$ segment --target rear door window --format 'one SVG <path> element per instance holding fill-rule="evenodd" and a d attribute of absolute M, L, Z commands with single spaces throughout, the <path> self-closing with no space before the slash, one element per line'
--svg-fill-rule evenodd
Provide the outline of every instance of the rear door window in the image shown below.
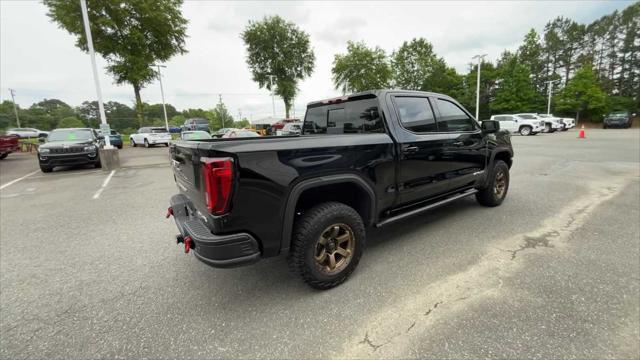
<path fill-rule="evenodd" d="M 436 101 L 439 112 L 438 125 L 438 132 L 458 132 L 471 131 L 476 130 L 475 121 L 458 106 L 450 101 L 442 99 L 437 99 Z"/>
<path fill-rule="evenodd" d="M 366 98 L 353 100 L 342 103 L 322 105 L 310 108 L 307 111 L 303 127 L 305 134 L 321 133 L 338 134 L 367 133 L 385 133 L 385 128 L 383 122 L 378 110 L 377 98 Z"/>
<path fill-rule="evenodd" d="M 434 132 L 438 131 L 434 115 L 428 99 L 423 97 L 396 97 L 395 101 L 401 124 L 406 129 L 413 132 L 419 133 Z"/>

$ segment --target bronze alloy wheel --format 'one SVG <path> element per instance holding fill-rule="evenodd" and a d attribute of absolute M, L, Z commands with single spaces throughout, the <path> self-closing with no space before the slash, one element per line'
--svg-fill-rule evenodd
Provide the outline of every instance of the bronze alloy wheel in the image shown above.
<path fill-rule="evenodd" d="M 350 263 L 354 253 L 355 245 L 355 237 L 351 228 L 347 224 L 340 223 L 331 225 L 324 230 L 316 243 L 314 255 L 316 266 L 324 273 L 328 275 L 333 275 L 342 271 Z"/>
<path fill-rule="evenodd" d="M 504 195 L 506 187 L 506 174 L 501 170 L 496 173 L 494 189 L 494 194 L 495 194 L 497 198 L 501 198 Z"/>

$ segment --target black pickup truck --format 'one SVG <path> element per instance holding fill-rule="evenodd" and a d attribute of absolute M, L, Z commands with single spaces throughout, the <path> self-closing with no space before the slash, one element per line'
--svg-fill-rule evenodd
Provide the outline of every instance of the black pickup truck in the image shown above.
<path fill-rule="evenodd" d="M 375 90 L 308 104 L 301 135 L 220 139 L 197 141 L 179 141 L 171 145 L 170 154 L 175 180 L 180 192 L 171 198 L 167 216 L 173 215 L 179 231 L 177 242 L 184 244 L 186 253 L 192 249 L 199 260 L 214 267 L 231 267 L 253 263 L 263 258 L 286 254 L 290 265 L 312 288 L 327 289 L 342 283 L 355 269 L 365 248 L 367 227 L 379 227 L 473 194 L 483 206 L 501 205 L 507 193 L 513 153 L 508 132 L 499 131 L 498 121 L 484 121 L 481 125 L 455 100 L 443 94 L 397 90 Z"/>

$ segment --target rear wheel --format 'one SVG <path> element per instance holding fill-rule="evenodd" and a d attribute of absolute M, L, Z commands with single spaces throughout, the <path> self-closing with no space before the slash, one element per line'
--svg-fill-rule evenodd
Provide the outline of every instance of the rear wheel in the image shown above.
<path fill-rule="evenodd" d="M 354 209 L 344 204 L 336 202 L 326 202 L 318 205 L 305 212 L 295 225 L 291 250 L 288 257 L 289 266 L 296 273 L 300 275 L 307 284 L 316 289 L 328 289 L 343 283 L 355 269 L 363 253 L 366 239 L 365 229 L 362 219 Z"/>
<path fill-rule="evenodd" d="M 506 196 L 509 186 L 509 167 L 503 160 L 496 160 L 490 176 L 491 177 L 486 187 L 482 189 L 480 189 L 476 196 L 477 201 L 482 205 L 489 207 L 494 207 L 501 204 Z"/>
<path fill-rule="evenodd" d="M 532 129 L 532 127 L 528 126 L 522 126 L 519 131 L 522 136 L 527 136 L 531 135 Z"/>
<path fill-rule="evenodd" d="M 2 153 L 4 154 L 0 154 L 0 160 L 5 159 L 8 155 L 10 153 Z"/>

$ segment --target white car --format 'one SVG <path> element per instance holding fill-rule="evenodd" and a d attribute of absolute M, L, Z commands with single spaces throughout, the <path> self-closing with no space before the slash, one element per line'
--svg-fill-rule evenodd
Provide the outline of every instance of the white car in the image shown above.
<path fill-rule="evenodd" d="M 557 117 L 552 114 L 540 114 L 539 116 L 547 118 L 547 117 L 558 118 L 561 120 L 564 125 L 563 131 L 565 131 L 576 126 L 576 122 L 575 119 L 571 118 L 561 118 Z"/>
<path fill-rule="evenodd" d="M 6 135 L 16 135 L 20 137 L 21 138 L 28 138 L 47 137 L 49 133 L 50 132 L 40 130 L 33 128 L 14 128 L 7 130 Z"/>
<path fill-rule="evenodd" d="M 559 130 L 562 130 L 563 126 L 562 122 L 560 118 L 550 117 L 545 117 L 547 118 L 541 116 L 536 113 L 520 113 L 515 115 L 522 118 L 533 120 L 543 120 L 545 123 L 545 132 L 552 133 Z"/>
<path fill-rule="evenodd" d="M 142 127 L 135 133 L 130 135 L 130 144 L 133 148 L 139 145 L 143 145 L 148 148 L 149 147 L 158 144 L 163 144 L 168 147 L 172 139 L 171 135 L 165 128 L 161 127 Z"/>
<path fill-rule="evenodd" d="M 557 121 L 559 121 L 562 126 L 559 130 L 561 131 L 565 131 L 569 129 L 570 128 L 564 118 L 557 117 L 552 114 L 538 114 L 538 116 L 543 118 L 546 120 L 554 119 Z M 572 121 L 573 123 L 573 119 L 567 118 L 565 118 Z"/>
<path fill-rule="evenodd" d="M 302 126 L 302 122 L 291 122 L 285 124 L 282 130 L 282 135 L 299 135 L 301 134 Z"/>
<path fill-rule="evenodd" d="M 536 119 L 531 119 L 525 118 L 515 115 L 510 115 L 507 114 L 503 115 L 492 115 L 490 120 L 495 120 L 500 122 L 500 128 L 508 131 L 511 133 L 519 133 L 524 136 L 535 135 L 541 132 L 545 129 L 545 124 L 544 120 Z"/>

